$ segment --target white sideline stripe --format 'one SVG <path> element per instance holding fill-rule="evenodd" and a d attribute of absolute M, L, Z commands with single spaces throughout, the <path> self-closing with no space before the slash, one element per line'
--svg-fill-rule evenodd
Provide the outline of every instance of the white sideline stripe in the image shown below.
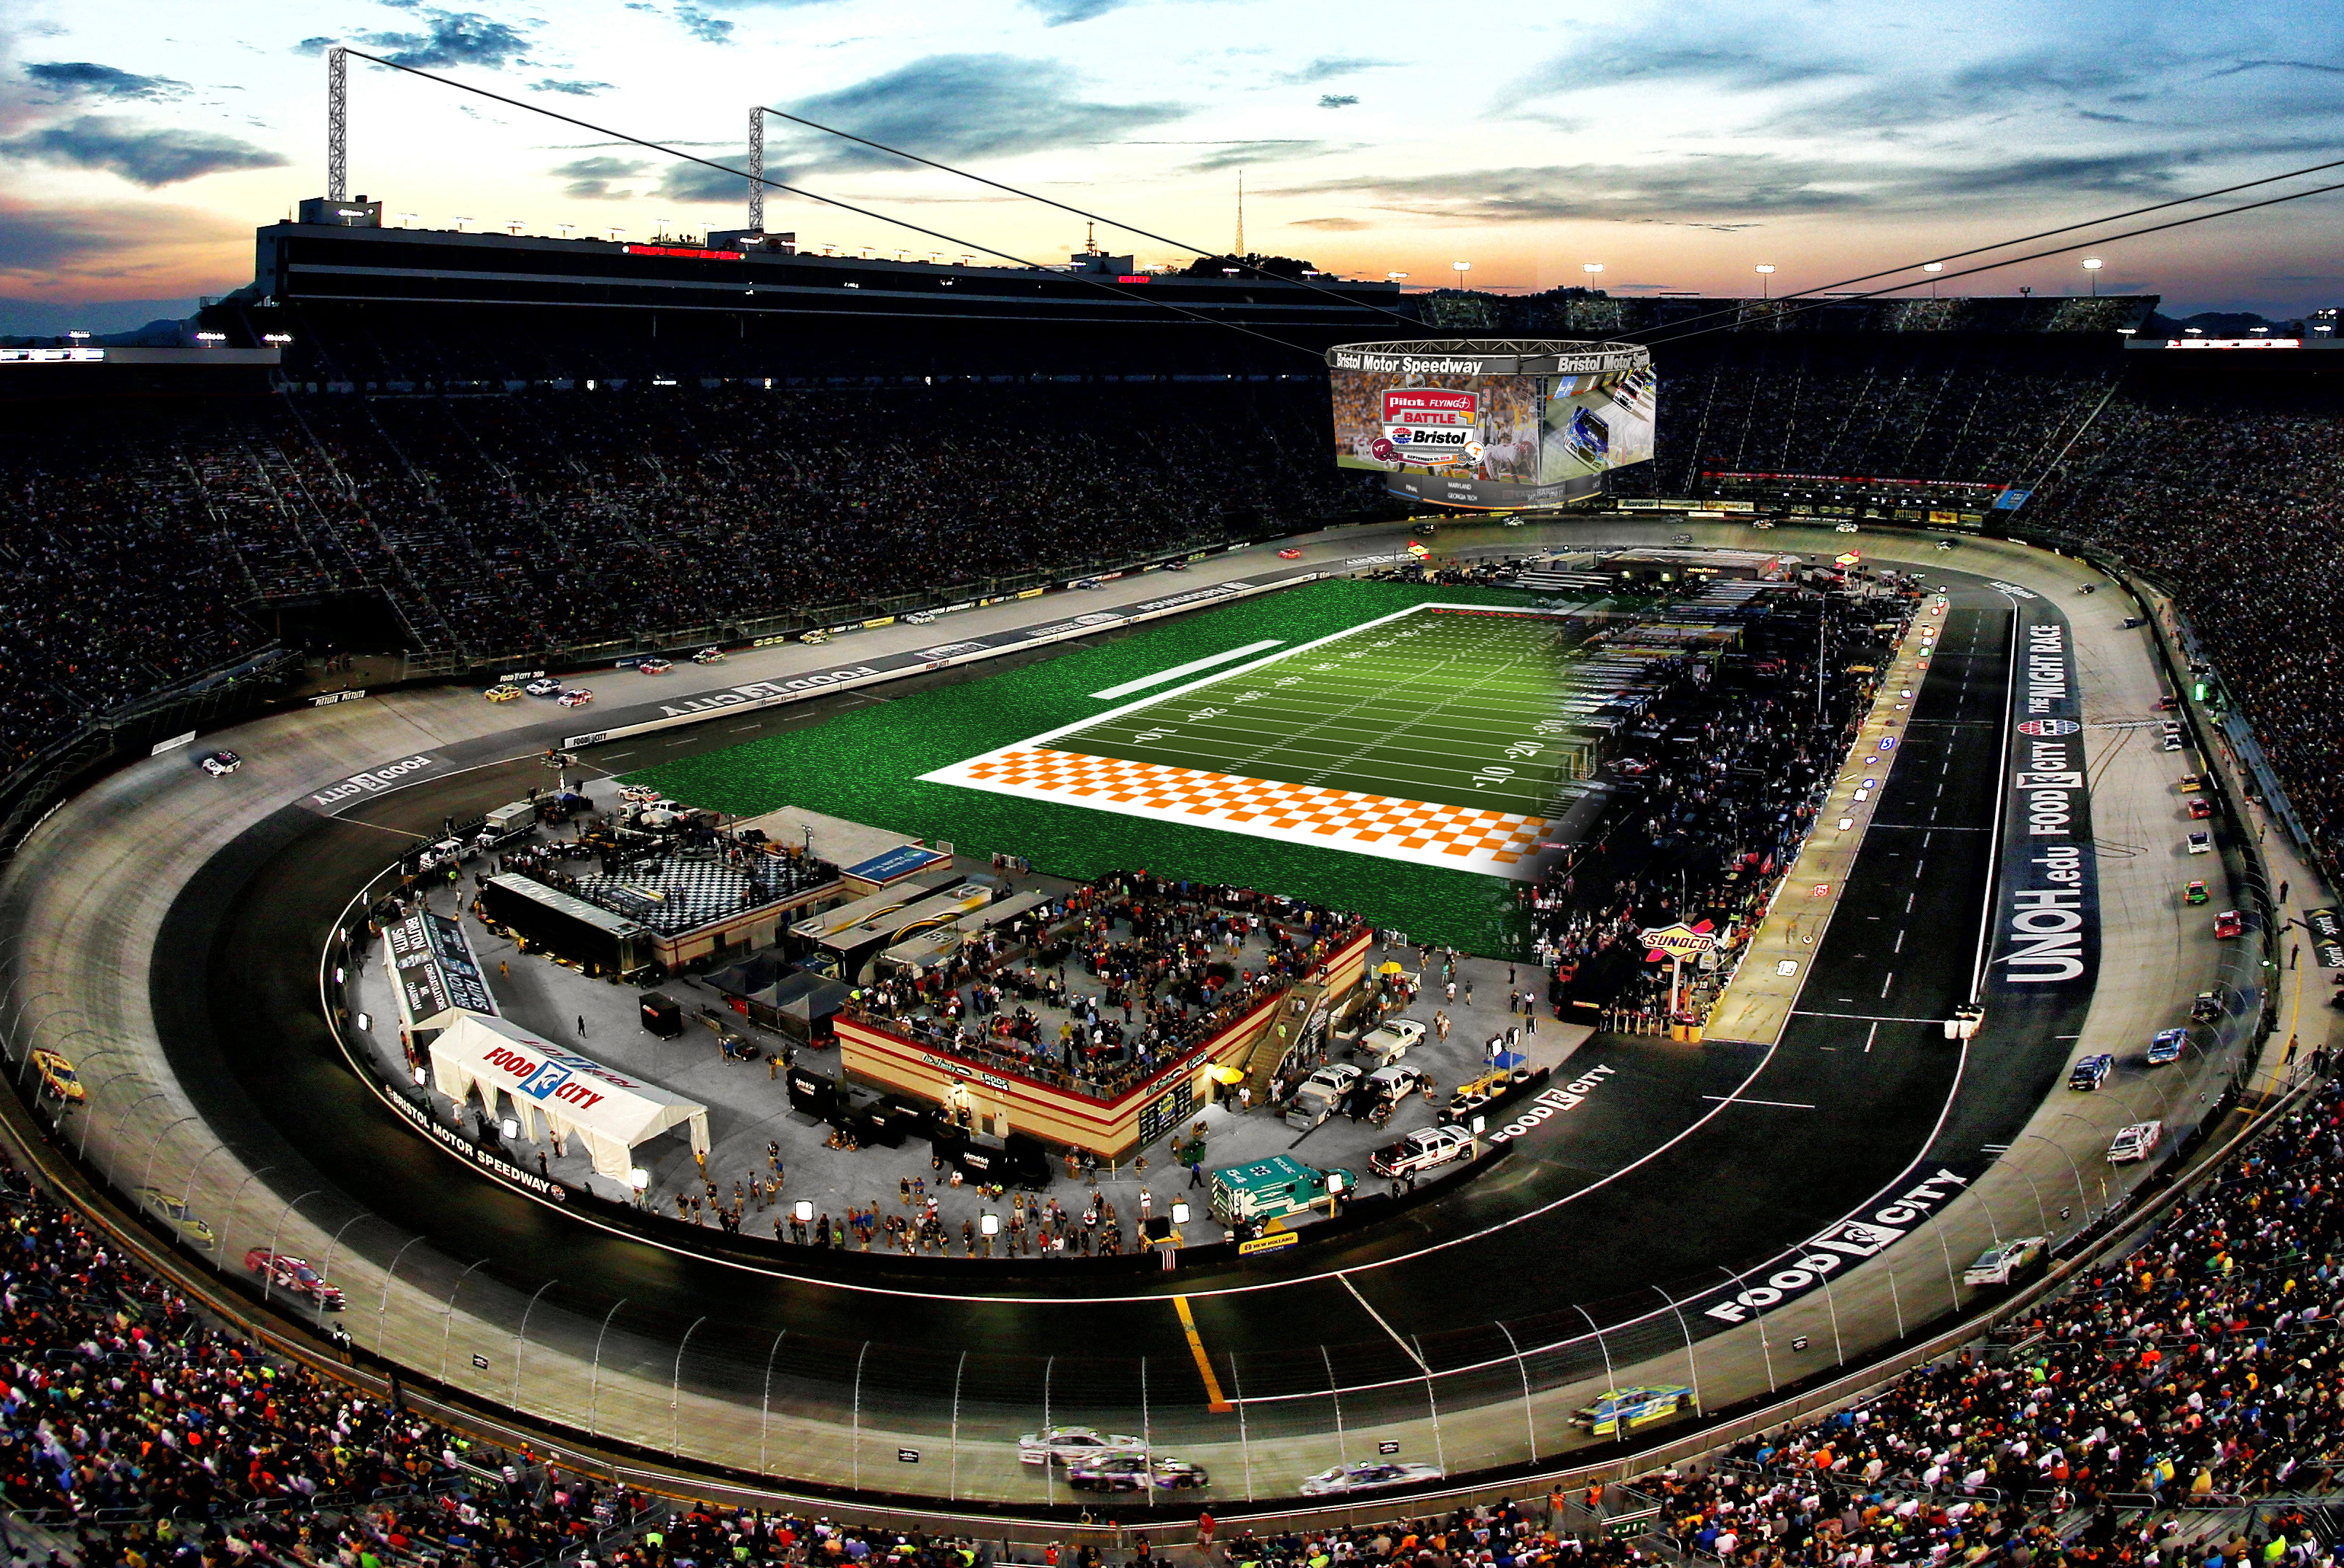
<path fill-rule="evenodd" d="M 1126 696 L 1167 682 L 1282 645 L 1283 639 L 1265 639 L 1230 651 L 1195 661 L 1090 693 L 1094 699 L 1111 700 Z"/>

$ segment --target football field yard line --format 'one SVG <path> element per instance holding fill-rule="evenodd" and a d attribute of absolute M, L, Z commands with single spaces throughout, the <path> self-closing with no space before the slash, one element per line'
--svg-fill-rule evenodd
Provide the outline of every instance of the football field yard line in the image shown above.
<path fill-rule="evenodd" d="M 1132 694 L 1189 674 L 1214 668 L 1282 645 L 1283 639 L 1261 640 L 1228 652 L 1194 661 L 1090 693 L 1096 699 L 1111 700 Z"/>
<path fill-rule="evenodd" d="M 1478 691 L 1486 681 L 1520 665 L 1522 654 L 1480 681 L 1461 688 L 1450 698 L 1389 733 L 1379 743 L 1359 748 L 1344 760 L 1352 761 L 1369 751 L 1378 749 L 1413 729 L 1426 719 L 1442 712 Z M 1317 784 L 1341 764 L 1337 764 L 1322 769 L 1303 782 Z"/>

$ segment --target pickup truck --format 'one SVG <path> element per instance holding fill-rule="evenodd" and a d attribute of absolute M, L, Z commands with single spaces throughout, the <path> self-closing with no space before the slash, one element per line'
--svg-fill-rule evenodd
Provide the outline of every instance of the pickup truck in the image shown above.
<path fill-rule="evenodd" d="M 1353 1084 L 1364 1075 L 1359 1066 L 1337 1064 L 1320 1068 L 1305 1080 L 1288 1102 L 1284 1118 L 1288 1126 L 1307 1129 L 1319 1125 L 1339 1108 Z"/>

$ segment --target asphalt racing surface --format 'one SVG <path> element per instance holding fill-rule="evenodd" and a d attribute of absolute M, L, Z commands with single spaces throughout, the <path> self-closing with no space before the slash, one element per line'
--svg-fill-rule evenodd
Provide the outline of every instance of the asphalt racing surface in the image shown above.
<path fill-rule="evenodd" d="M 1205 1355 L 1247 1399 L 1403 1380 L 1584 1336 L 1591 1318 L 1621 1356 L 1680 1332 L 1653 1312 L 1661 1290 L 1690 1310 L 1733 1292 L 1750 1270 L 1933 1171 L 1973 1172 L 2017 1133 L 2060 1069 L 2088 995 L 1999 1007 L 1987 1031 L 1965 1046 L 1944 1039 L 1941 1022 L 1975 986 L 1996 842 L 2013 654 L 2014 602 L 1972 579 L 1931 572 L 1959 586 L 1864 846 L 1823 941 L 1793 954 L 1808 971 L 1800 1007 L 1777 1046 L 1598 1037 L 1562 1069 L 1585 1098 L 1521 1137 L 1510 1157 L 1449 1197 L 1262 1264 L 1054 1279 L 1027 1270 L 988 1276 L 857 1256 L 850 1279 L 779 1274 L 680 1256 L 590 1227 L 471 1173 L 397 1121 L 349 1070 L 318 1013 L 317 956 L 353 891 L 418 835 L 512 798 L 545 776 L 533 760 L 481 765 L 377 795 L 339 818 L 288 805 L 215 855 L 172 904 L 150 976 L 159 1036 L 180 1082 L 213 1128 L 237 1128 L 237 1156 L 306 1212 L 370 1210 L 389 1226 L 352 1223 L 344 1248 L 397 1268 L 395 1226 L 524 1295 L 547 1288 L 532 1340 L 585 1354 L 584 1327 L 624 1310 L 603 1362 L 656 1368 L 682 1336 L 698 1347 L 676 1378 L 718 1385 L 778 1356 L 783 1398 L 813 1407 L 861 1369 L 865 1397 L 912 1404 L 963 1380 L 962 1351 L 971 1399 L 1049 1379 L 1121 1391 L 1137 1376 L 1161 1406 L 1201 1405 L 1207 1395 L 1172 1296 L 1184 1296 Z M 814 722 L 846 695 L 662 735 L 662 755 L 738 744 L 743 731 Z M 1693 1312 L 1699 1333 L 1732 1320 Z"/>

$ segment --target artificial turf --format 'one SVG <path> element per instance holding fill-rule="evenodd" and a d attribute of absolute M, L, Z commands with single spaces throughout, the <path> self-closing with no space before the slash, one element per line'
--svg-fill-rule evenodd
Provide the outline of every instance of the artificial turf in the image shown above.
<path fill-rule="evenodd" d="M 1269 637 L 1301 644 L 1430 601 L 1520 609 L 1531 596 L 1510 591 L 1336 580 L 1314 583 L 1213 610 L 1036 664 L 842 711 L 823 723 L 625 775 L 690 804 L 746 816 L 793 804 L 919 837 L 952 840 L 963 854 L 1024 855 L 1038 869 L 1076 879 L 1138 867 L 1164 875 L 1245 885 L 1318 901 L 1426 940 L 1496 956 L 1517 953 L 1524 935 L 1514 885 L 1486 875 L 1236 835 L 1176 822 L 1157 822 L 923 781 L 919 775 L 1036 733 L 1081 722 L 1123 704 L 1091 693 Z"/>

